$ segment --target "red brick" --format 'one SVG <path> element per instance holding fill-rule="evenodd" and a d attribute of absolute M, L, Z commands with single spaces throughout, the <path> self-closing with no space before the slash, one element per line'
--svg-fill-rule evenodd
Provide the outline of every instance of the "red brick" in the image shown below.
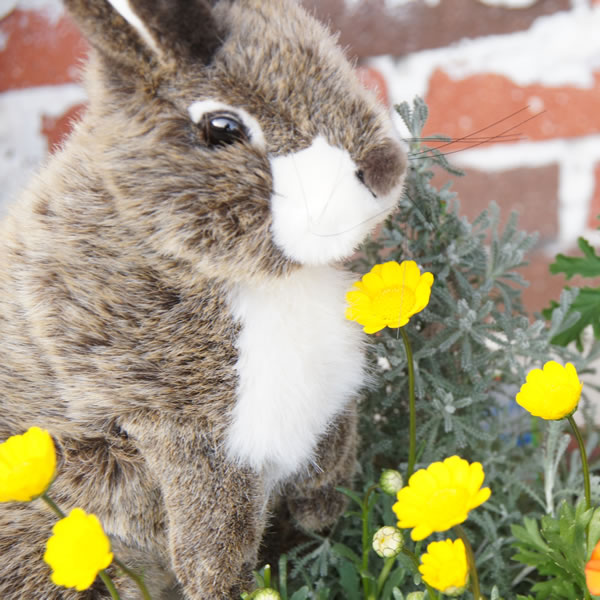
<path fill-rule="evenodd" d="M 533 233 L 538 232 L 540 245 L 555 241 L 558 233 L 558 180 L 559 174 L 557 165 L 549 165 L 543 167 L 514 169 L 497 172 L 487 172 L 474 169 L 465 169 L 466 176 L 462 177 L 449 176 L 445 171 L 436 173 L 433 184 L 439 187 L 451 180 L 452 184 L 451 191 L 457 193 L 460 204 L 460 212 L 472 221 L 493 201 L 500 207 L 500 228 L 504 227 L 512 211 L 518 212 L 518 229 Z"/>
<path fill-rule="evenodd" d="M 531 313 L 541 312 L 543 309 L 549 307 L 551 300 L 559 300 L 561 292 L 567 284 L 565 277 L 561 274 L 554 275 L 549 272 L 549 266 L 555 259 L 540 251 L 531 254 L 525 258 L 529 264 L 516 270 L 529 284 L 523 291 L 522 297 L 525 308 Z"/>
<path fill-rule="evenodd" d="M 521 134 L 526 139 L 537 140 L 588 135 L 600 132 L 600 72 L 595 74 L 595 84 L 590 90 L 568 86 L 560 87 L 546 87 L 539 85 L 520 86 L 503 76 L 494 74 L 475 75 L 456 82 L 441 70 L 436 70 L 432 76 L 426 98 L 430 111 L 430 118 L 423 133 L 429 135 L 440 133 L 458 139 L 482 129 L 477 137 Z M 491 124 L 525 108 L 522 112 L 496 125 Z M 451 147 L 459 150 L 465 144 Z M 533 116 L 527 123 L 519 123 Z M 470 142 L 467 147 L 478 142 Z"/>
<path fill-rule="evenodd" d="M 595 183 L 594 194 L 591 201 L 587 226 L 594 229 L 600 228 L 600 220 L 599 222 L 600 214 L 600 163 L 594 169 Z"/>
<path fill-rule="evenodd" d="M 33 86 L 62 84 L 76 81 L 80 63 L 87 50 L 87 45 L 72 20 L 65 15 L 53 23 L 40 12 L 15 10 L 0 22 L 0 32 L 8 38 L 4 50 L 0 52 L 0 91 L 25 88 Z"/>
<path fill-rule="evenodd" d="M 303 4 L 326 23 L 334 31 L 340 31 L 340 44 L 347 48 L 350 56 L 365 57 L 381 55 L 404 56 L 408 53 L 431 48 L 440 48 L 465 38 L 472 38 L 527 30 L 538 17 L 572 9 L 569 0 L 537 0 L 529 6 L 517 9 L 501 6 L 492 6 L 480 0 L 444 0 L 440 2 L 429 2 L 422 0 L 398 3 L 381 0 L 362 0 L 351 7 L 343 0 L 302 0 Z"/>
<path fill-rule="evenodd" d="M 386 81 L 384 77 L 377 69 L 370 67 L 362 66 L 357 69 L 357 74 L 364 86 L 374 92 L 379 101 L 386 106 L 390 105 L 388 90 Z"/>
<path fill-rule="evenodd" d="M 85 109 L 86 104 L 79 104 L 72 107 L 59 117 L 51 117 L 44 114 L 42 118 L 42 133 L 47 139 L 49 152 L 52 152 L 59 148 L 62 143 L 70 133 L 74 123 L 79 120 Z"/>
<path fill-rule="evenodd" d="M 554 256 L 548 256 L 544 251 L 536 251 L 526 256 L 526 260 L 529 264 L 516 270 L 525 280 L 529 282 L 529 286 L 523 290 L 523 304 L 531 313 L 540 311 L 549 306 L 551 300 L 559 300 L 562 290 L 566 287 L 600 287 L 600 278 L 585 278 L 577 275 L 567 280 L 563 273 L 551 274 L 549 268 L 555 260 Z M 568 251 L 562 253 L 574 256 L 582 256 L 579 248 L 573 248 Z"/>

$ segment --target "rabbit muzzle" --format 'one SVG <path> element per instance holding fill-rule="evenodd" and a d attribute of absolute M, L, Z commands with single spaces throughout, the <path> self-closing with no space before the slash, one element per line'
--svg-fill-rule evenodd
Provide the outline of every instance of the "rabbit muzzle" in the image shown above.
<path fill-rule="evenodd" d="M 368 187 L 375 197 L 386 196 L 400 184 L 404 176 L 406 169 L 406 155 L 403 149 L 398 142 L 388 139 L 382 144 L 369 151 L 363 159 L 358 162 L 359 170 L 357 174 L 364 184 Z"/>
<path fill-rule="evenodd" d="M 301 264 L 314 266 L 332 263 L 349 257 L 370 231 L 389 214 L 399 200 L 406 167 L 405 153 L 399 143 L 387 137 L 381 144 L 366 152 L 365 156 L 355 161 L 347 150 L 329 144 L 323 136 L 318 135 L 308 148 L 289 154 L 272 158 L 273 191 L 271 203 L 273 222 L 272 230 L 275 243 L 287 257 Z"/>

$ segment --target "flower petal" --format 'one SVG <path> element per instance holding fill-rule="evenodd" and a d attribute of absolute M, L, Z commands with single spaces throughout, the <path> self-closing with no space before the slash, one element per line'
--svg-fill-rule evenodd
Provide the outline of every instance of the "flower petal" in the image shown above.
<path fill-rule="evenodd" d="M 457 456 L 452 456 L 441 462 L 432 463 L 427 469 L 420 469 L 411 476 L 407 486 L 398 491 L 397 496 L 398 500 L 392 508 L 398 519 L 398 528 L 413 528 L 411 535 L 413 540 L 422 539 L 434 531 L 441 532 L 463 522 L 467 519 L 469 511 L 486 501 L 491 493 L 489 488 L 480 489 L 485 475 L 480 463 L 470 464 L 465 460 Z"/>
<path fill-rule="evenodd" d="M 0 502 L 13 501 L 29 501 L 45 492 L 50 485 L 54 477 L 56 466 L 56 455 L 53 441 L 49 433 L 37 427 L 31 427 L 28 431 L 21 435 L 12 436 L 0 445 Z"/>
<path fill-rule="evenodd" d="M 401 272 L 399 274 L 397 282 L 402 285 L 414 290 L 418 285 L 420 277 L 420 271 L 415 261 L 409 261 L 403 261 L 400 267 Z"/>
<path fill-rule="evenodd" d="M 427 552 L 421 556 L 421 563 L 419 569 L 426 583 L 441 592 L 454 595 L 463 591 L 467 584 L 469 573 L 466 551 L 463 542 L 459 539 L 455 541 L 448 539 L 440 542 L 431 542 L 427 547 Z"/>
<path fill-rule="evenodd" d="M 404 261 L 399 265 L 395 260 L 373 266 L 369 273 L 365 274 L 360 281 L 355 283 L 352 288 L 345 296 L 349 306 L 346 311 L 346 318 L 357 322 L 362 325 L 367 333 L 373 333 L 382 329 L 387 326 L 393 328 L 402 327 L 408 323 L 411 316 L 423 309 L 429 301 L 434 276 L 430 273 L 420 274 L 419 268 L 414 261 Z"/>
<path fill-rule="evenodd" d="M 413 310 L 413 315 L 424 309 L 428 304 L 430 299 L 431 291 L 434 279 L 432 274 L 426 271 L 420 278 L 418 284 L 415 289 L 415 296 L 416 298 Z"/>
<path fill-rule="evenodd" d="M 542 370 L 536 369 L 529 372 L 526 379 L 515 399 L 518 404 L 534 415 L 548 420 L 561 419 L 575 411 L 581 395 L 582 385 L 579 381 L 575 368 L 569 363 L 564 367 L 555 361 L 547 361 Z"/>
<path fill-rule="evenodd" d="M 81 591 L 89 588 L 97 576 L 98 572 L 109 566 L 113 559 L 113 555 L 110 551 L 110 544 L 96 516 L 92 514 L 88 515 L 80 508 L 74 508 L 67 516 L 56 523 L 53 528 L 53 535 L 47 542 L 44 560 L 53 570 L 51 577 L 53 582 L 58 585 L 75 589 Z"/>
<path fill-rule="evenodd" d="M 365 292 L 371 297 L 385 289 L 386 285 L 384 281 L 380 275 L 371 271 L 363 276 L 362 281 Z"/>

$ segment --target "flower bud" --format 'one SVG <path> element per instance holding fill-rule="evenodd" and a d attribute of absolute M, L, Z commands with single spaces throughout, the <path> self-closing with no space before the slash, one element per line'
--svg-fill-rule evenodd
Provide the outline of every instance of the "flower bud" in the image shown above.
<path fill-rule="evenodd" d="M 452 586 L 448 588 L 447 588 L 441 592 L 443 594 L 450 597 L 455 597 L 462 596 L 465 592 L 467 587 L 466 585 L 460 587 Z M 470 579 L 467 579 L 467 584 L 469 580 Z"/>
<path fill-rule="evenodd" d="M 253 600 L 281 600 L 281 597 L 278 591 L 272 588 L 264 588 L 256 591 L 252 596 Z"/>
<path fill-rule="evenodd" d="M 404 545 L 404 540 L 401 531 L 395 527 L 391 526 L 384 526 L 377 531 L 374 535 L 372 545 L 375 552 L 382 558 L 392 558 L 400 553 Z"/>
<path fill-rule="evenodd" d="M 397 492 L 403 487 L 404 483 L 402 475 L 397 470 L 387 469 L 382 472 L 379 483 L 380 488 L 387 494 L 391 496 L 396 496 Z"/>

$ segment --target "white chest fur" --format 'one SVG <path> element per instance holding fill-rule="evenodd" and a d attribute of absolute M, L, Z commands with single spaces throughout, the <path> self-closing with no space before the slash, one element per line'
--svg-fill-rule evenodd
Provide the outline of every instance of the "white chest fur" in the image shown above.
<path fill-rule="evenodd" d="M 342 271 L 329 267 L 304 267 L 284 280 L 271 281 L 257 287 L 241 286 L 231 293 L 231 305 L 234 317 L 242 324 L 238 345 L 239 358 L 237 365 L 239 380 L 238 395 L 227 434 L 227 450 L 229 458 L 263 472 L 268 480 L 275 483 L 304 467 L 312 460 L 316 444 L 335 416 L 340 413 L 365 381 L 365 366 L 362 334 L 359 327 L 345 319 L 345 292 L 351 287 L 352 277 Z"/>

